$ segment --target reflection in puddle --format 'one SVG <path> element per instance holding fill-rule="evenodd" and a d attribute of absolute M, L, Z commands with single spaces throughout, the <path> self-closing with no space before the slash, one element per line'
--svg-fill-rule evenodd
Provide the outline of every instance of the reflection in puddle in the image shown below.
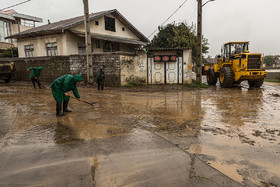
<path fill-rule="evenodd" d="M 59 124 L 67 128 L 67 129 L 71 129 L 72 133 L 72 135 L 75 135 L 78 139 L 85 140 L 90 140 L 103 138 L 107 138 L 115 136 L 119 136 L 125 134 L 129 132 L 127 129 L 113 125 L 101 124 L 96 124 L 96 122 L 87 120 L 73 118 L 71 117 L 66 116 L 64 117 L 59 119 Z"/>

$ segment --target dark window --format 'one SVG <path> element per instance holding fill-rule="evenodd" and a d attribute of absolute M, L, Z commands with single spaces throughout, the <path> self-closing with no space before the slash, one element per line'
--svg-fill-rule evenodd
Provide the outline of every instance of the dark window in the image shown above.
<path fill-rule="evenodd" d="M 33 53 L 34 49 L 33 45 L 25 45 L 24 47 L 25 53 L 25 57 L 33 57 Z"/>
<path fill-rule="evenodd" d="M 105 30 L 107 30 L 115 32 L 116 31 L 115 28 L 115 19 L 110 17 L 104 16 L 105 18 Z"/>
<path fill-rule="evenodd" d="M 120 44 L 118 43 L 106 41 L 104 41 L 103 44 L 103 52 L 113 52 L 120 51 Z"/>
<path fill-rule="evenodd" d="M 58 55 L 57 44 L 56 42 L 52 43 L 48 43 L 46 44 L 46 48 L 47 56 L 57 56 Z"/>
<path fill-rule="evenodd" d="M 97 21 L 95 21 L 95 25 L 99 25 L 99 22 Z"/>
<path fill-rule="evenodd" d="M 125 31 L 125 27 L 122 27 L 122 31 Z"/>
<path fill-rule="evenodd" d="M 95 42 L 96 44 L 96 48 L 101 48 L 100 44 L 100 40 L 96 40 Z"/>
<path fill-rule="evenodd" d="M 85 43 L 78 43 L 78 54 L 85 54 L 86 52 L 86 50 Z"/>

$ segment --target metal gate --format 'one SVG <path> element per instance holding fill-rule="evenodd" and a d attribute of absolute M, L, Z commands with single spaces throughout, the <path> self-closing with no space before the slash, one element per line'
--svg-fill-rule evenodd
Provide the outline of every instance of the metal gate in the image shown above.
<path fill-rule="evenodd" d="M 176 57 L 176 61 L 155 61 L 154 58 L 148 58 L 147 61 L 147 79 L 148 84 L 182 84 L 183 82 L 183 57 Z"/>

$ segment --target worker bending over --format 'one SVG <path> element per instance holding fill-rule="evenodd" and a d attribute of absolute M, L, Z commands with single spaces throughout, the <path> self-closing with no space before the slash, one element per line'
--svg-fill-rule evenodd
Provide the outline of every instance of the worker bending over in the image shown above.
<path fill-rule="evenodd" d="M 70 112 L 72 111 L 68 109 L 68 105 L 70 98 L 70 97 L 67 92 L 72 90 L 75 97 L 80 101 L 82 101 L 81 99 L 77 88 L 76 85 L 77 82 L 82 81 L 82 75 L 80 74 L 73 76 L 69 74 L 66 74 L 56 79 L 50 86 L 51 87 L 53 96 L 56 101 L 56 116 L 63 116 L 65 112 Z M 63 113 L 61 113 L 61 106 L 63 102 Z"/>
<path fill-rule="evenodd" d="M 39 75 L 40 77 L 41 72 L 43 69 L 43 67 L 41 66 L 39 67 L 31 67 L 26 70 L 28 71 L 32 70 L 32 71 L 29 77 L 30 77 L 30 78 L 35 89 L 36 89 L 35 81 L 36 82 L 37 82 L 39 89 L 42 89 L 42 86 L 39 80 Z"/>

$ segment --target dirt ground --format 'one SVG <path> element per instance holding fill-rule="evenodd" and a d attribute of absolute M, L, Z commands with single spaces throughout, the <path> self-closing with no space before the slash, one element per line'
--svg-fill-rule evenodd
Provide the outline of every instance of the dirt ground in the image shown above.
<path fill-rule="evenodd" d="M 218 86 L 202 89 L 191 89 L 178 85 L 146 86 L 134 88 L 107 88 L 103 91 L 98 91 L 94 88 L 79 86 L 79 91 L 82 99 L 91 103 L 97 103 L 93 106 L 71 98 L 69 107 L 74 111 L 63 117 L 55 117 L 55 103 L 50 89 L 33 89 L 30 82 L 13 82 L 7 84 L 0 82 L 0 185 L 7 186 L 123 186 L 273 186 L 280 186 L 280 84 L 270 83 L 265 83 L 261 89 L 248 89 L 247 82 L 238 87 L 227 89 L 222 89 Z"/>

